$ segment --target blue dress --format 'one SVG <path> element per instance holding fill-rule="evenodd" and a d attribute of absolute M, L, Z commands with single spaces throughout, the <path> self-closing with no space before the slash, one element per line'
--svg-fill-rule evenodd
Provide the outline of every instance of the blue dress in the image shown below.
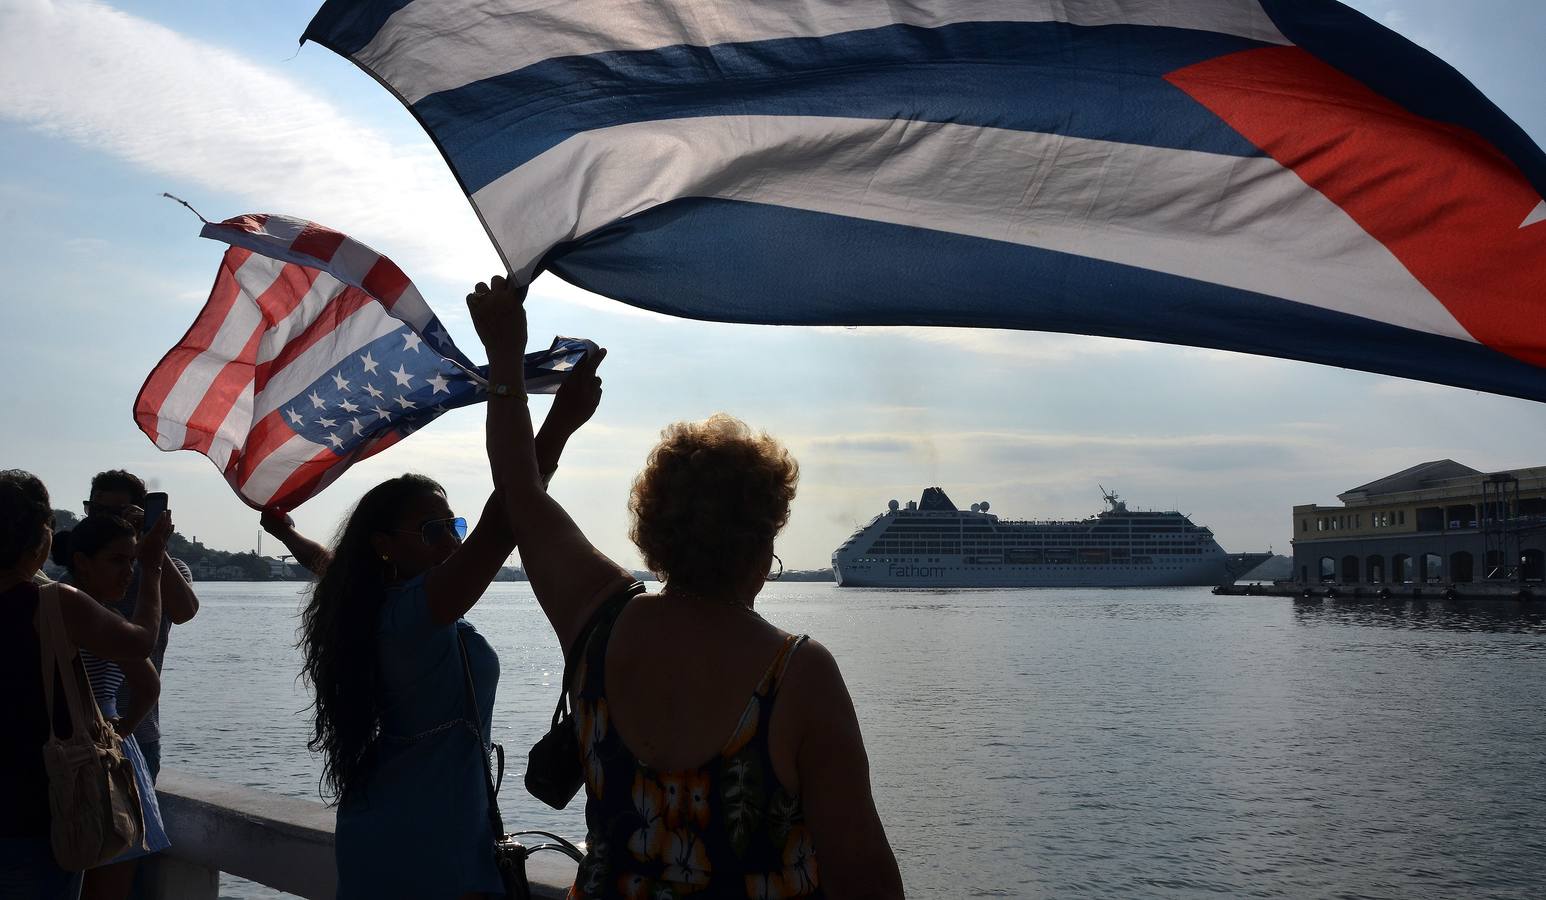
<path fill-rule="evenodd" d="M 382 695 L 382 731 L 374 768 L 362 790 L 352 791 L 339 804 L 335 829 L 339 900 L 388 897 L 457 898 L 468 892 L 502 893 L 503 885 L 493 859 L 483 764 L 479 756 L 489 746 L 491 717 L 499 672 L 498 657 L 488 643 L 465 619 L 445 626 L 431 620 L 422 576 L 387 590 L 377 639 Z M 466 692 L 458 633 L 465 639 L 474 683 L 480 728 L 467 721 Z"/>
<path fill-rule="evenodd" d="M 168 848 L 171 842 L 165 832 L 154 787 L 146 761 L 134 735 L 122 738 L 123 751 L 132 768 L 140 797 L 144 831 L 142 846 L 129 848 L 112 860 L 108 864 L 139 858 Z M 83 650 L 79 654 L 91 683 L 93 695 L 104 717 L 111 718 L 117 716 L 117 696 L 124 680 L 123 672 L 116 663 L 98 658 Z"/>

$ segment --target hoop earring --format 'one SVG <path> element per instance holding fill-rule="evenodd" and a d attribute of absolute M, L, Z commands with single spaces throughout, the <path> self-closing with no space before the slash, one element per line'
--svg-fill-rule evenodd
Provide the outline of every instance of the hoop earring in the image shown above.
<path fill-rule="evenodd" d="M 781 560 L 777 554 L 772 554 L 773 558 L 778 564 L 778 568 L 777 572 L 771 573 L 764 579 L 767 581 L 776 581 L 780 579 L 783 573 L 784 568 Z"/>
<path fill-rule="evenodd" d="M 382 555 L 381 559 L 386 568 L 386 581 L 390 582 L 394 582 L 398 580 L 397 570 L 394 562 L 388 557 Z"/>

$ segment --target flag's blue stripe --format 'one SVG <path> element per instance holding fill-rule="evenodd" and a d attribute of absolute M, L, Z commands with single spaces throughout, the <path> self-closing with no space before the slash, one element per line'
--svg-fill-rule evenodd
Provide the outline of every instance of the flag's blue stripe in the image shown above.
<path fill-rule="evenodd" d="M 1546 154 L 1523 130 L 1455 69 L 1428 51 L 1336 0 L 1259 0 L 1280 31 L 1294 43 L 1417 115 L 1470 129 L 1492 143 L 1519 168 L 1538 191 L 1546 197 Z"/>
<path fill-rule="evenodd" d="M 1257 293 L 1081 256 L 949 233 L 761 204 L 695 198 L 675 201 L 621 221 L 580 240 L 554 248 L 545 265 L 580 287 L 657 312 L 706 320 L 768 324 L 933 325 L 1000 327 L 1101 335 L 1241 351 L 1395 375 L 1546 401 L 1546 371 L 1474 343 L 1428 334 Z"/>
<path fill-rule="evenodd" d="M 426 97 L 413 105 L 413 112 L 432 133 L 467 190 L 473 192 L 576 133 L 625 123 L 716 115 L 827 116 L 881 119 L 914 119 L 1038 132 L 1249 157 L 1260 152 L 1200 104 L 1161 78 L 1170 71 L 1227 53 L 1265 45 L 1245 38 L 1184 29 L 1128 25 L 1088 27 L 1052 22 L 971 22 L 933 28 L 899 25 L 814 38 L 789 38 L 700 47 L 685 46 L 548 59 L 519 70 Z"/>
<path fill-rule="evenodd" d="M 346 57 L 352 57 L 370 43 L 380 29 L 393 14 L 409 4 L 413 0 L 327 0 L 315 15 L 301 38 L 302 42 L 313 41 Z"/>

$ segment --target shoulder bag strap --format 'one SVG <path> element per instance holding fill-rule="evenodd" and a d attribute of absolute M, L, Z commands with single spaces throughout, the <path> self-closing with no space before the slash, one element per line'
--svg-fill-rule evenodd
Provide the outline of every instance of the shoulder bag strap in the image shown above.
<path fill-rule="evenodd" d="M 483 744 L 481 718 L 478 713 L 474 685 L 465 641 L 458 626 L 457 635 L 464 677 L 468 718 L 475 728 L 478 753 L 484 771 L 487 796 L 487 813 L 495 842 L 499 841 L 505 833 L 501 814 L 498 807 L 497 792 L 494 782 L 487 750 Z"/>
<path fill-rule="evenodd" d="M 61 612 L 60 589 L 57 582 L 39 587 L 38 618 L 41 666 L 49 724 L 49 733 L 54 739 L 58 738 L 55 728 L 55 700 L 54 685 L 56 673 L 63 684 L 74 735 L 88 734 L 93 719 L 101 722 L 101 715 L 93 698 L 88 709 L 81 695 L 81 682 L 86 677 L 77 649 L 69 639 Z"/>
<path fill-rule="evenodd" d="M 620 607 L 637 595 L 645 593 L 647 587 L 641 582 L 635 581 L 622 592 L 603 602 L 593 613 L 571 645 L 566 649 L 560 693 L 549 729 L 558 727 L 570 710 L 570 694 L 574 687 L 572 681 L 578 658 L 583 654 L 593 633 L 605 618 L 611 614 L 608 623 L 608 632 L 617 619 L 617 614 L 612 614 L 614 607 Z"/>

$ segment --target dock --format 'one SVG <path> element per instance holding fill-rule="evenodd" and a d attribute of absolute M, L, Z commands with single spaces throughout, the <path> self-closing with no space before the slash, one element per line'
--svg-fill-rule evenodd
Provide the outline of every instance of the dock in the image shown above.
<path fill-rule="evenodd" d="M 1495 582 L 1439 582 L 1394 584 L 1373 582 L 1341 583 L 1306 583 L 1295 581 L 1221 585 L 1212 589 L 1215 595 L 1286 597 L 1307 599 L 1488 601 L 1532 604 L 1546 607 L 1546 584 L 1538 582 L 1499 581 Z"/>
<path fill-rule="evenodd" d="M 219 900 L 221 873 L 240 877 L 306 900 L 332 900 L 336 893 L 337 875 L 334 860 L 334 811 L 323 804 L 164 769 L 157 785 L 158 800 L 172 848 L 154 856 L 145 865 L 145 896 L 150 900 Z M 529 859 L 527 869 L 533 900 L 562 900 L 575 876 L 575 864 L 557 854 L 545 854 Z"/>

